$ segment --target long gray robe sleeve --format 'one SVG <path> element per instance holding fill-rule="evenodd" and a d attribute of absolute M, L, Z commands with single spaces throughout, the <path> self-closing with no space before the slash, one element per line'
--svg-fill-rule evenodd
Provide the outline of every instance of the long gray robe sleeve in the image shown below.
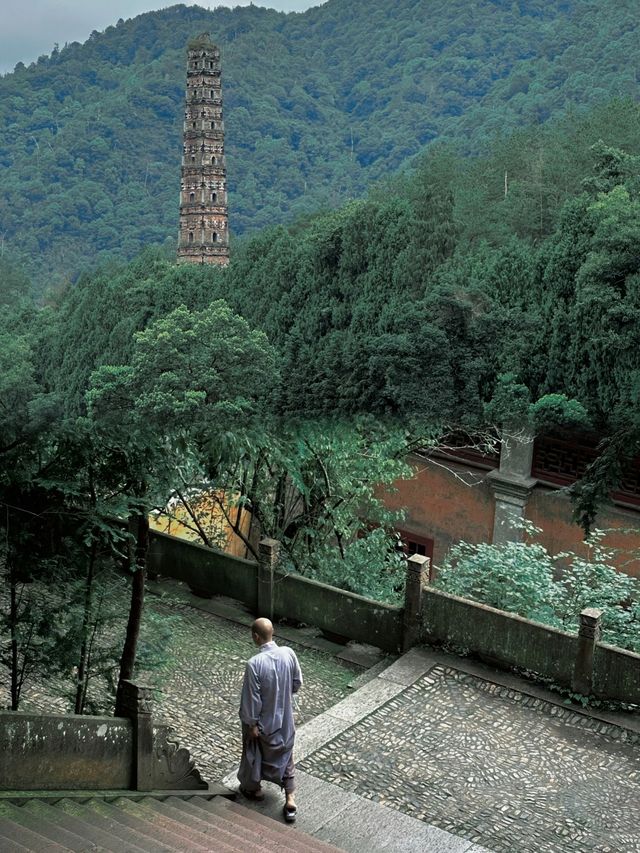
<path fill-rule="evenodd" d="M 240 708 L 240 718 L 243 723 L 249 726 L 253 726 L 258 723 L 262 709 L 262 702 L 260 692 L 260 682 L 256 670 L 252 665 L 252 661 L 248 661 L 246 665 L 242 690 Z"/>

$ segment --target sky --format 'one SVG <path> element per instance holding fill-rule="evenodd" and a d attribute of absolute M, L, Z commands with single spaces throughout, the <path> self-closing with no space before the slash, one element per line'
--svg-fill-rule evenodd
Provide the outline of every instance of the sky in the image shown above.
<path fill-rule="evenodd" d="M 28 64 L 42 54 L 49 54 L 56 42 L 61 47 L 67 42 L 84 42 L 94 30 L 101 31 L 110 25 L 114 25 L 119 18 L 128 19 L 142 13 L 168 7 L 181 1 L 146 0 L 0 0 L 0 73 L 12 71 L 19 60 Z M 324 0 L 255 0 L 255 5 L 265 6 L 282 11 L 302 11 L 313 6 L 321 5 Z M 201 0 L 197 4 L 182 0 L 187 5 L 197 5 L 212 9 L 219 5 L 235 7 L 249 5 L 250 0 L 232 0 L 225 2 L 218 0 Z"/>

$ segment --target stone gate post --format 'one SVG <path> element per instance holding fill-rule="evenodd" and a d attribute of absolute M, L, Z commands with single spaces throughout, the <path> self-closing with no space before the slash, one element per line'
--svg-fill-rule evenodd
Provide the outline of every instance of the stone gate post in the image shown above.
<path fill-rule="evenodd" d="M 419 642 L 422 622 L 423 589 L 428 583 L 430 559 L 425 556 L 414 554 L 407 561 L 403 618 L 402 651 L 406 651 Z"/>
<path fill-rule="evenodd" d="M 152 712 L 152 688 L 138 685 L 130 681 L 123 681 L 121 694 L 122 714 L 132 721 L 133 748 L 132 789 L 140 791 L 148 791 L 153 789 L 153 735 Z"/>
<path fill-rule="evenodd" d="M 500 467 L 487 475 L 487 479 L 494 493 L 495 503 L 494 523 L 492 540 L 493 544 L 501 545 L 511 541 L 523 541 L 523 532 L 517 525 L 518 520 L 525 518 L 525 509 L 531 492 L 537 481 L 531 475 L 534 440 L 533 435 L 526 429 L 517 429 L 503 430 L 501 442 Z"/>
<path fill-rule="evenodd" d="M 580 623 L 578 635 L 578 646 L 572 681 L 572 691 L 588 697 L 592 692 L 593 680 L 593 661 L 596 644 L 600 639 L 602 610 L 591 608 L 586 608 L 580 612 Z"/>

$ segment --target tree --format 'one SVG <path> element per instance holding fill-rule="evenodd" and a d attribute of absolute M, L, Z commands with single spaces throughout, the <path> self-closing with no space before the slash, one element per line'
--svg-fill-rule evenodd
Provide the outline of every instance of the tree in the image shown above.
<path fill-rule="evenodd" d="M 190 312 L 184 305 L 137 334 L 131 364 L 118 367 L 103 366 L 95 372 L 88 395 L 92 428 L 104 451 L 120 465 L 120 494 L 127 497 L 130 524 L 135 530 L 135 548 L 132 563 L 132 593 L 126 636 L 120 664 L 119 686 L 133 676 L 144 601 L 145 568 L 149 531 L 148 515 L 153 507 L 165 504 L 175 485 L 175 472 L 182 455 L 192 445 L 204 463 L 227 458 L 260 410 L 259 403 L 264 403 L 275 374 L 275 358 L 263 334 L 253 331 L 220 300 L 201 312 Z M 120 689 L 115 706 L 120 709 Z"/>

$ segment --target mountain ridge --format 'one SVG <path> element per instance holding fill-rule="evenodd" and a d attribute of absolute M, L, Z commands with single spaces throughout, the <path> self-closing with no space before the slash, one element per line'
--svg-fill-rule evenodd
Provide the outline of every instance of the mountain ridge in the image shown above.
<path fill-rule="evenodd" d="M 179 5 L 143 14 L 94 34 L 82 45 L 75 43 L 0 78 L 0 179 L 5 190 L 0 201 L 0 227 L 7 252 L 21 260 L 35 277 L 55 282 L 75 278 L 82 269 L 113 257 L 130 258 L 148 244 L 164 244 L 171 252 L 176 240 L 186 42 L 193 34 L 207 29 L 222 52 L 231 229 L 237 235 L 298 218 L 360 196 L 372 183 L 395 172 L 433 141 L 452 142 L 467 155 L 485 151 L 496 136 L 619 96 L 638 100 L 639 28 L 631 2 L 612 4 L 582 0 L 528 0 L 518 3 L 495 0 L 398 0 L 391 6 L 381 0 L 331 1 L 302 13 L 283 13 L 254 6 L 209 10 Z"/>

